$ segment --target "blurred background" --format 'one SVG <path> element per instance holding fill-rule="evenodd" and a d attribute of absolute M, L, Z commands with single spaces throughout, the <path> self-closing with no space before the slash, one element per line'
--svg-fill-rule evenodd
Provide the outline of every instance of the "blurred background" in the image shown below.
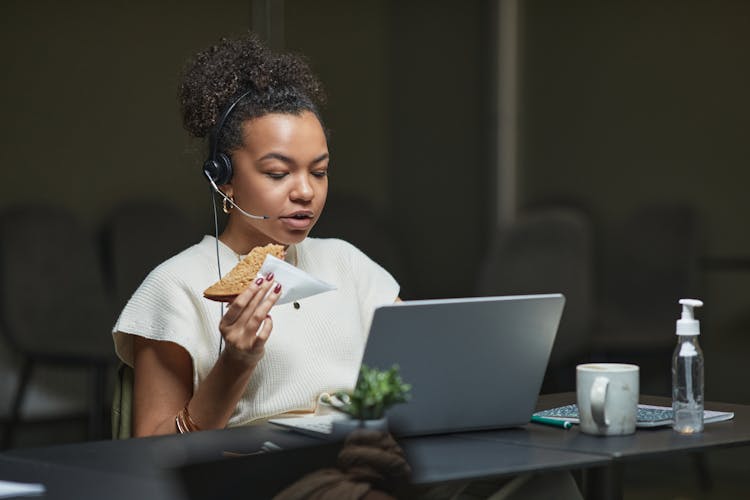
<path fill-rule="evenodd" d="M 92 408 L 110 405 L 111 385 L 100 380 L 112 368 L 108 332 L 120 307 L 150 267 L 213 230 L 209 192 L 200 172 L 206 145 L 190 138 L 181 126 L 175 90 L 187 57 L 221 38 L 256 30 L 273 47 L 303 53 L 328 89 L 329 104 L 322 112 L 331 133 L 330 202 L 314 236 L 341 236 L 356 243 L 397 276 L 405 299 L 563 291 L 569 299 L 543 390 L 573 390 L 575 363 L 592 359 L 638 362 L 642 367 L 642 392 L 669 396 L 671 353 L 680 297 L 703 298 L 701 341 L 706 353 L 706 399 L 749 404 L 750 389 L 737 381 L 750 328 L 750 234 L 743 225 L 749 211 L 750 89 L 750 3 L 732 0 L 612 0 L 607 2 L 539 0 L 316 0 L 241 0 L 136 2 L 0 1 L 0 105 L 2 109 L 0 209 L 3 213 L 0 368 L 0 415 L 4 415 L 5 447 L 36 444 L 108 433 L 107 426 L 91 428 Z M 104 341 L 98 351 L 76 352 L 68 338 L 82 338 L 82 345 Z M 31 269 L 40 274 L 34 286 L 17 284 Z M 17 229 L 30 219 L 39 224 L 36 236 Z M 57 244 L 44 224 L 59 228 Z M 28 380 L 19 399 L 19 380 Z M 70 277 L 55 275 L 62 266 Z"/>

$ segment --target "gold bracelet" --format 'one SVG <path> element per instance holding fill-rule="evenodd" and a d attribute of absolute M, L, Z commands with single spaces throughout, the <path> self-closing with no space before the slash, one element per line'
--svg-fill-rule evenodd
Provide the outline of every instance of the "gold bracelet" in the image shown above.
<path fill-rule="evenodd" d="M 202 429 L 195 423 L 191 417 L 190 413 L 189 413 L 187 404 L 186 404 L 183 410 L 184 416 L 189 428 L 191 432 L 196 431 L 201 431 Z"/>
<path fill-rule="evenodd" d="M 177 431 L 181 434 L 198 431 L 202 430 L 192 419 L 189 413 L 187 403 L 184 408 L 176 415 L 175 420 Z"/>
<path fill-rule="evenodd" d="M 185 427 L 181 417 L 181 412 L 175 416 L 175 420 L 176 428 L 178 433 L 183 434 L 187 432 L 189 432 Z"/>

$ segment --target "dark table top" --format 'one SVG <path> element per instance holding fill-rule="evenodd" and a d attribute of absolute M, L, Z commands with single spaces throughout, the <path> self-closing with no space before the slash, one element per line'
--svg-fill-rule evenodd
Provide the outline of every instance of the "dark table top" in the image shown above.
<path fill-rule="evenodd" d="M 405 439 L 401 443 L 413 471 L 412 480 L 414 484 L 426 484 L 456 480 L 466 480 L 533 472 L 580 468 L 606 464 L 609 460 L 604 457 L 572 451 L 532 447 L 526 445 L 507 442 L 495 442 L 481 438 L 482 432 Z"/>
<path fill-rule="evenodd" d="M 0 455 L 0 479 L 12 481 L 43 483 L 47 489 L 46 499 L 97 499 L 104 498 L 177 500 L 187 498 L 184 491 L 185 481 L 179 470 L 187 465 L 221 460 L 233 456 L 259 452 L 264 441 L 271 441 L 282 447 L 296 448 L 319 445 L 320 440 L 300 435 L 293 435 L 268 425 L 196 433 L 112 441 L 98 441 L 11 450 Z"/>
<path fill-rule="evenodd" d="M 248 495 L 244 485 L 253 484 L 257 496 L 269 496 L 294 479 L 317 469 L 334 466 L 341 443 L 331 443 L 267 424 L 198 433 L 112 441 L 101 441 L 12 450 L 1 455 L 0 479 L 45 483 L 48 489 L 48 498 L 101 498 L 104 491 L 110 498 L 162 498 L 166 499 L 193 498 L 237 498 Z M 523 444 L 477 439 L 484 432 L 474 432 L 437 436 L 425 436 L 399 440 L 412 470 L 412 483 L 419 485 L 517 474 L 524 472 L 578 468 L 604 464 L 610 460 L 606 457 L 573 451 L 529 447 Z M 264 441 L 270 441 L 283 448 L 280 452 L 258 453 Z"/>
<path fill-rule="evenodd" d="M 412 486 L 420 486 L 483 478 L 507 476 L 526 472 L 545 471 L 579 468 L 605 464 L 610 461 L 608 457 L 560 450 L 539 449 L 531 447 L 487 440 L 468 439 L 461 434 L 417 437 L 399 441 L 411 470 L 410 482 Z M 336 467 L 337 457 L 342 447 L 341 442 L 264 454 L 195 463 L 178 468 L 177 472 L 185 489 L 186 497 L 192 500 L 220 498 L 231 500 L 245 498 L 242 485 L 253 483 L 255 494 L 261 497 L 271 496 L 306 474 L 327 468 Z"/>
<path fill-rule="evenodd" d="M 91 499 L 131 500 L 135 498 L 148 499 L 177 500 L 182 498 L 180 484 L 166 477 L 135 477 L 127 471 L 111 472 L 81 467 L 4 455 L 0 455 L 0 479 L 24 483 L 42 483 L 46 490 L 43 498 L 52 500 Z"/>
<path fill-rule="evenodd" d="M 340 444 L 333 444 L 268 424 L 197 433 L 114 441 L 102 441 L 13 450 L 0 454 L 0 479 L 44 483 L 48 489 L 48 498 L 205 498 L 238 494 L 247 495 L 246 484 L 265 484 L 269 492 L 289 480 L 316 469 L 334 465 Z M 735 418 L 729 421 L 707 424 L 703 433 L 695 436 L 680 436 L 668 428 L 640 429 L 632 436 L 602 437 L 585 435 L 575 426 L 570 430 L 535 424 L 511 429 L 408 438 L 399 441 L 412 468 L 412 480 L 416 485 L 517 474 L 527 472 L 605 466 L 615 461 L 750 443 L 750 406 L 708 403 L 705 408 L 735 412 Z M 575 402 L 575 393 L 539 396 L 538 409 L 544 409 Z M 266 440 L 283 448 L 280 452 L 258 453 Z M 668 406 L 671 402 L 665 398 L 643 397 L 640 402 Z M 217 490 L 217 485 L 227 488 L 225 492 Z M 286 477 L 276 473 L 283 468 Z M 277 475 L 277 484 L 270 480 Z"/>
<path fill-rule="evenodd" d="M 624 459 L 643 458 L 687 451 L 693 451 L 750 444 L 750 406 L 711 402 L 707 402 L 704 407 L 709 410 L 730 411 L 735 413 L 735 417 L 731 420 L 706 424 L 702 434 L 686 436 L 675 433 L 670 427 L 648 428 L 638 428 L 635 434 L 627 436 L 593 436 L 582 433 L 576 424 L 569 430 L 537 424 L 529 424 L 521 428 L 498 431 L 489 431 L 482 434 L 481 439 L 491 439 L 503 442 L 536 447 L 606 455 L 616 459 Z M 540 410 L 575 403 L 576 399 L 575 392 L 540 396 L 536 407 Z M 651 396 L 642 396 L 639 402 L 645 404 L 671 406 L 671 399 Z"/>

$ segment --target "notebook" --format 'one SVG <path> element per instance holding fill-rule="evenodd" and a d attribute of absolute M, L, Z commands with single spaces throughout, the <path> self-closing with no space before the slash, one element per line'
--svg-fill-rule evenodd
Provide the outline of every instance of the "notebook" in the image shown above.
<path fill-rule="evenodd" d="M 673 412 L 671 407 L 659 406 L 642 404 L 638 404 L 636 416 L 636 427 L 641 428 L 667 426 L 671 426 L 673 422 Z M 578 409 L 576 404 L 572 404 L 541 411 L 537 412 L 534 415 L 560 420 L 568 421 L 575 424 L 579 423 Z M 732 419 L 734 416 L 734 412 L 727 412 L 708 410 L 704 410 L 704 424 L 723 421 Z"/>
<path fill-rule="evenodd" d="M 514 427 L 528 423 L 534 410 L 564 306 L 564 296 L 560 294 L 530 295 L 407 301 L 381 307 L 375 310 L 362 361 L 369 366 L 385 369 L 398 364 L 403 381 L 412 385 L 411 401 L 391 407 L 387 413 L 390 431 L 398 437 Z M 311 434 L 330 433 L 330 416 L 308 417 L 272 419 L 272 423 Z"/>

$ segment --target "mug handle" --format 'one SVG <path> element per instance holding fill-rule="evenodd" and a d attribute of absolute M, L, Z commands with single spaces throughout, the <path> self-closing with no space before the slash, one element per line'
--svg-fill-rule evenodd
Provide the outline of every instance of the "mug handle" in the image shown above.
<path fill-rule="evenodd" d="M 606 397 L 609 383 L 609 379 L 605 377 L 596 377 L 590 391 L 591 410 L 594 421 L 600 426 L 609 426 L 609 421 L 606 417 L 605 409 Z"/>

